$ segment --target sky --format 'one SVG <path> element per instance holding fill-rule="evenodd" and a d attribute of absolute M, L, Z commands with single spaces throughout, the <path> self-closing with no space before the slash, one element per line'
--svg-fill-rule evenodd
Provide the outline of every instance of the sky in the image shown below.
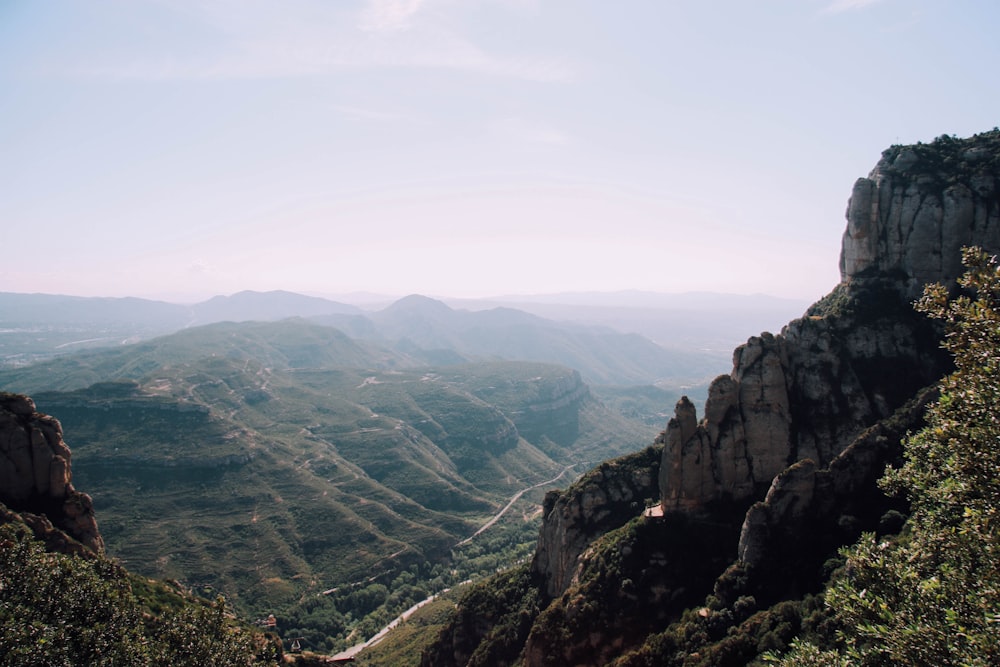
<path fill-rule="evenodd" d="M 471 298 L 570 291 L 710 291 L 817 299 L 835 286 L 845 207 L 855 179 L 868 174 L 887 146 L 983 132 L 999 125 L 1000 3 L 986 0 L 57 0 L 0 0 L 0 219 L 4 228 L 0 291 L 194 300 L 251 289 L 338 295 L 361 291 Z"/>

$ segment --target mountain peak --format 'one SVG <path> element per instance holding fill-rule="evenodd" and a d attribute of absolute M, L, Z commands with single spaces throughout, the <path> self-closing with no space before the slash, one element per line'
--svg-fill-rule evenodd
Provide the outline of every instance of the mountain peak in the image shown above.
<path fill-rule="evenodd" d="M 400 309 L 415 310 L 417 309 L 440 312 L 453 312 L 452 308 L 442 301 L 423 295 L 414 293 L 401 298 L 390 305 L 386 310 L 393 309 Z"/>
<path fill-rule="evenodd" d="M 191 307 L 197 322 L 202 323 L 221 321 L 273 320 L 296 316 L 306 317 L 336 314 L 358 314 L 362 312 L 357 307 L 318 297 L 280 290 L 261 292 L 246 290 L 227 296 L 219 295 Z"/>
<path fill-rule="evenodd" d="M 897 283 L 902 294 L 909 300 L 919 297 L 924 284 L 937 282 L 952 285 L 963 271 L 960 252 L 962 246 L 975 245 L 993 249 L 1000 247 L 1000 130 L 994 130 L 961 140 L 943 134 L 931 143 L 889 147 L 867 178 L 859 178 L 854 185 L 846 213 L 848 223 L 843 239 L 840 266 L 842 281 L 847 282 L 876 278 L 889 279 Z"/>

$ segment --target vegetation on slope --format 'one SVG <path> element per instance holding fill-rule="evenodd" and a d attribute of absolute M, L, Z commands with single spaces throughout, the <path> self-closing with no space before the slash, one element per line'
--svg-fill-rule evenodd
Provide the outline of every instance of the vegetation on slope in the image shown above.
<path fill-rule="evenodd" d="M 541 622 L 538 616 L 552 601 L 546 592 L 546 584 L 536 565 L 524 564 L 491 578 L 472 589 L 460 602 L 452 619 L 441 628 L 438 640 L 424 651 L 421 664 L 439 667 L 450 665 L 510 665 L 515 663 L 533 627 Z M 663 448 L 652 446 L 643 450 L 604 462 L 562 491 L 548 493 L 545 502 L 545 512 L 556 513 L 559 502 L 578 507 L 592 501 L 591 492 L 598 488 L 600 480 L 612 478 L 622 481 L 648 478 L 654 483 L 647 491 L 656 496 L 655 479 Z M 634 495 L 601 504 L 601 517 L 586 528 L 596 536 L 610 528 L 621 527 L 643 512 L 648 496 Z M 587 570 L 584 581 L 587 586 L 598 587 L 606 583 L 605 557 L 614 560 L 615 538 L 608 537 L 595 546 L 594 567 Z M 646 539 L 636 553 L 637 559 L 660 547 Z M 545 627 L 554 627 L 566 621 L 561 615 Z M 561 636 L 565 631 L 561 627 L 554 633 Z M 623 604 L 632 605 L 634 600 L 623 600 Z M 651 582 L 639 581 L 636 585 L 642 586 Z M 603 545 L 612 545 L 607 554 Z M 638 528 L 646 536 L 649 532 L 644 528 Z"/>
<path fill-rule="evenodd" d="M 276 663 L 281 653 L 279 644 L 260 633 L 237 625 L 231 618 L 221 597 L 214 604 L 181 597 L 159 584 L 134 578 L 114 562 L 100 557 L 88 559 L 46 551 L 25 526 L 13 523 L 0 526 L 0 666 L 13 667 L 44 665 L 143 666 L 148 665 L 246 667 Z"/>
<path fill-rule="evenodd" d="M 944 345 L 955 357 L 956 370 L 941 382 L 941 398 L 929 409 L 928 426 L 907 441 L 905 465 L 887 473 L 882 485 L 888 490 L 906 492 L 913 511 L 903 533 L 896 539 L 880 540 L 870 533 L 845 552 L 848 565 L 827 591 L 826 599 L 842 628 L 837 646 L 825 650 L 805 643 L 784 659 L 784 665 L 1000 665 L 1000 447 L 1000 424 L 996 411 L 1000 401 L 1000 275 L 996 259 L 977 249 L 965 249 L 962 259 L 969 270 L 959 284 L 971 293 L 950 301 L 943 285 L 929 286 L 917 308 L 949 326 Z"/>
<path fill-rule="evenodd" d="M 542 612 L 531 629 L 526 649 L 531 655 L 533 664 L 557 665 L 580 664 L 607 664 L 621 654 L 623 648 L 639 644 L 652 628 L 663 627 L 684 609 L 700 601 L 696 596 L 715 579 L 716 575 L 733 557 L 731 550 L 738 532 L 738 521 L 708 523 L 676 514 L 663 517 L 637 517 L 624 526 L 606 534 L 592 546 L 584 557 L 577 582 Z"/>
<path fill-rule="evenodd" d="M 424 649 L 420 661 L 421 665 L 461 665 L 469 667 L 495 667 L 514 664 L 533 623 L 543 608 L 544 602 L 541 585 L 528 564 L 524 563 L 480 583 L 466 593 L 450 616 L 440 628 L 436 640 Z"/>
<path fill-rule="evenodd" d="M 939 192 L 946 187 L 958 183 L 968 183 L 970 177 L 977 171 L 987 169 L 996 172 L 1000 167 L 1000 129 L 995 128 L 990 131 L 980 133 L 968 138 L 959 138 L 945 134 L 928 144 L 920 142 L 914 145 L 894 145 L 884 151 L 882 156 L 889 173 L 893 175 L 903 173 L 916 176 L 921 187 L 928 191 Z M 910 154 L 899 164 L 896 160 L 904 153 Z"/>
<path fill-rule="evenodd" d="M 420 607 L 381 640 L 359 654 L 354 663 L 356 667 L 418 667 L 421 653 L 434 639 L 439 631 L 450 618 L 457 601 L 461 597 L 464 587 L 452 589 Z"/>
<path fill-rule="evenodd" d="M 636 447 L 652 435 L 648 428 L 612 413 L 594 400 L 574 370 L 538 363 L 497 362 L 417 369 L 395 368 L 334 331 L 299 321 L 223 324 L 190 330 L 135 346 L 64 357 L 15 371 L 12 388 L 54 386 L 62 391 L 35 391 L 36 405 L 61 421 L 73 453 L 74 482 L 93 496 L 108 551 L 145 576 L 179 580 L 204 596 L 222 594 L 242 613 L 256 619 L 275 613 L 283 636 L 306 638 L 310 648 L 331 652 L 365 640 L 404 609 L 440 589 L 526 557 L 536 535 L 545 483 L 564 484 L 574 478 L 574 466 Z M 536 484 L 483 536 L 457 547 L 505 506 L 514 495 Z"/>

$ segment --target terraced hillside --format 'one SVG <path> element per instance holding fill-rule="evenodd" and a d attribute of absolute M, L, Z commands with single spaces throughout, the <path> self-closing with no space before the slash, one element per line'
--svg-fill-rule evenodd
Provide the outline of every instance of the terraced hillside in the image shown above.
<path fill-rule="evenodd" d="M 276 610 L 296 619 L 304 616 L 303 601 L 312 609 L 323 591 L 340 590 L 355 596 L 322 598 L 324 619 L 298 623 L 323 634 L 313 642 L 326 649 L 341 646 L 365 618 L 388 602 L 400 573 L 412 571 L 413 596 L 425 591 L 453 562 L 453 548 L 499 512 L 520 491 L 557 478 L 563 486 L 574 476 L 573 466 L 637 448 L 651 437 L 648 427 L 621 417 L 596 402 L 576 371 L 547 364 L 509 361 L 424 368 L 402 355 L 352 341 L 334 330 L 294 320 L 275 323 L 220 324 L 186 331 L 142 344 L 63 357 L 0 375 L 0 386 L 33 394 L 39 409 L 60 419 L 74 452 L 75 483 L 93 496 L 109 553 L 140 574 L 182 581 L 199 591 L 222 592 L 248 615 L 263 615 Z M 504 529 L 513 541 L 533 541 L 544 484 L 525 496 L 515 526 Z M 358 600 L 357 582 L 376 585 L 375 600 Z"/>

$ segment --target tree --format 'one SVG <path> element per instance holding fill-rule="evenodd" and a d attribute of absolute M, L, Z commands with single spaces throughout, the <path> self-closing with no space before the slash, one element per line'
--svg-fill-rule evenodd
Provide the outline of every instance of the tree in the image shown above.
<path fill-rule="evenodd" d="M 47 551 L 22 523 L 0 524 L 0 667 L 34 667 L 40 665 L 86 665 L 120 667 L 155 665 L 241 667 L 277 664 L 277 648 L 259 633 L 241 628 L 230 620 L 221 597 L 214 605 L 178 597 L 179 606 L 153 617 L 133 592 L 127 572 L 117 564 L 102 557 L 88 559 Z"/>
<path fill-rule="evenodd" d="M 968 270 L 959 283 L 966 293 L 951 300 L 945 286 L 930 285 L 916 306 L 919 311 L 944 322 L 947 331 L 943 346 L 954 355 L 955 371 L 942 380 L 940 398 L 928 410 L 927 426 L 905 442 L 905 465 L 887 473 L 881 482 L 885 490 L 907 493 L 913 510 L 903 533 L 894 540 L 879 540 L 870 533 L 844 552 L 848 559 L 845 571 L 827 590 L 827 600 L 842 625 L 838 651 L 823 651 L 801 644 L 783 660 L 783 665 L 1000 665 L 1000 272 L 996 259 L 977 248 L 963 249 L 963 260 Z"/>

